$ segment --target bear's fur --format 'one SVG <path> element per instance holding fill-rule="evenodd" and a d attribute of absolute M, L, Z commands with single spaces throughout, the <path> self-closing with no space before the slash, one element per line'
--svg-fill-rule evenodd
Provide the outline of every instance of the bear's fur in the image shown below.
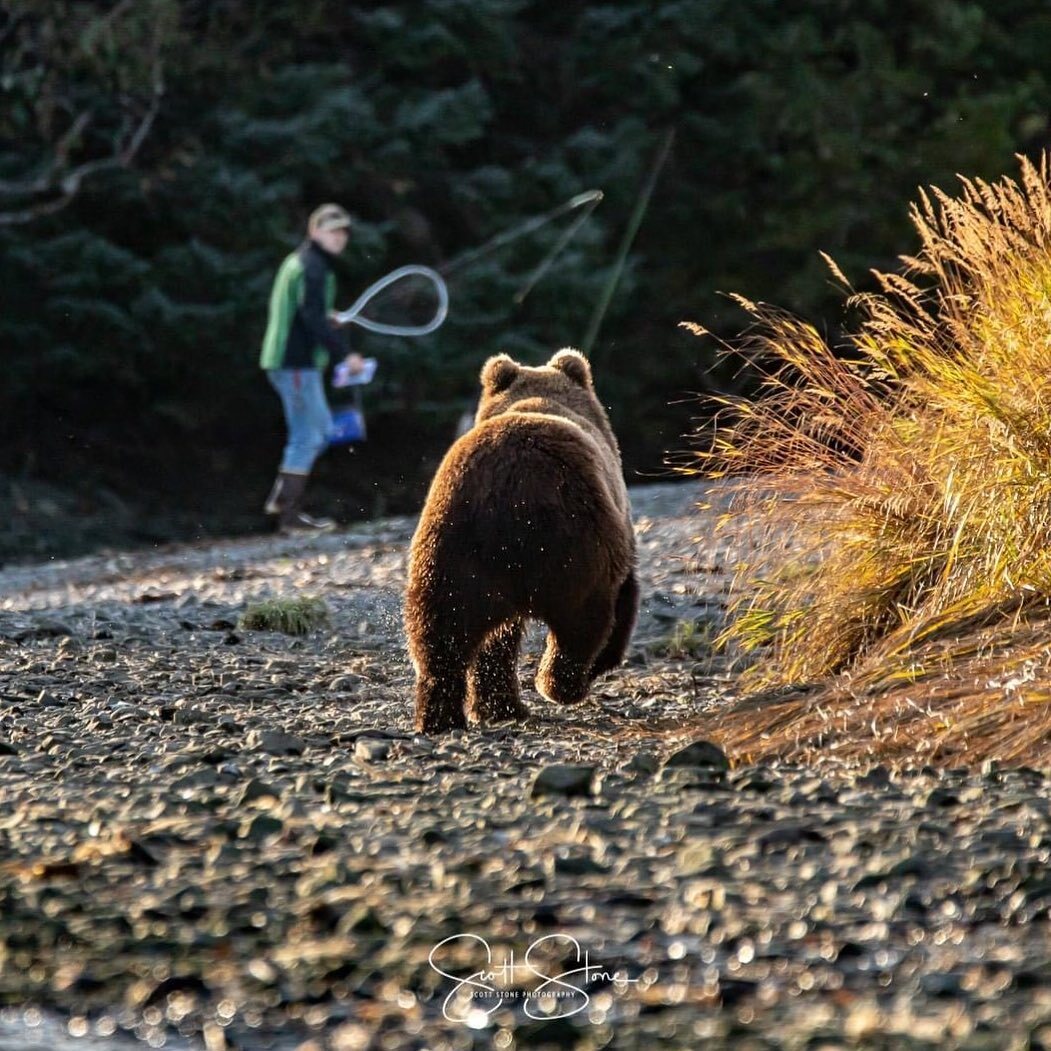
<path fill-rule="evenodd" d="M 543 367 L 523 367 L 504 354 L 488 359 L 481 372 L 482 396 L 474 427 L 453 444 L 437 470 L 411 545 L 405 619 L 410 652 L 416 672 L 416 730 L 429 734 L 465 727 L 468 720 L 491 722 L 529 714 L 520 698 L 516 664 L 524 619 L 537 618 L 549 626 L 546 649 L 536 678 L 537 691 L 550 700 L 572 704 L 583 700 L 593 678 L 621 663 L 638 610 L 634 536 L 619 450 L 606 414 L 595 393 L 588 361 L 575 350 L 563 349 Z"/>

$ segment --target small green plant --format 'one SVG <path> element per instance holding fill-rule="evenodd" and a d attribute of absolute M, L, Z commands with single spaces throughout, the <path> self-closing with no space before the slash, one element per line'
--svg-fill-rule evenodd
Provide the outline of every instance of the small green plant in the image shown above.
<path fill-rule="evenodd" d="M 249 606 L 241 617 L 240 626 L 246 630 L 276 631 L 292 635 L 304 635 L 330 624 L 330 612 L 324 600 L 316 597 L 302 597 L 291 599 L 273 599 Z"/>
<path fill-rule="evenodd" d="M 675 622 L 674 629 L 661 648 L 663 655 L 673 659 L 699 659 L 711 655 L 715 638 L 712 624 L 708 621 L 680 620 Z"/>

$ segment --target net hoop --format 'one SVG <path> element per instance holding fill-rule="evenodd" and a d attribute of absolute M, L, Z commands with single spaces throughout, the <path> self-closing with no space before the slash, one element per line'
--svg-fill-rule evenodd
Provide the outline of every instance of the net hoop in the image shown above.
<path fill-rule="evenodd" d="M 337 319 L 341 324 L 354 323 L 374 333 L 385 335 L 415 337 L 427 335 L 437 330 L 446 319 L 449 303 L 448 288 L 443 278 L 437 271 L 421 265 L 411 264 L 394 270 L 368 287 L 348 309 L 337 314 Z M 438 298 L 438 306 L 434 317 L 424 325 L 401 326 L 375 321 L 361 315 L 368 302 L 396 281 L 411 275 L 427 278 L 433 284 Z"/>

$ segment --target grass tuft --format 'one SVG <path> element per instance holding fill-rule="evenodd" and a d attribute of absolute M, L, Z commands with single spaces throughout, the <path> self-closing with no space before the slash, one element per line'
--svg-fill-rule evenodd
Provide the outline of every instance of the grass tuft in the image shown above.
<path fill-rule="evenodd" d="M 670 633 L 659 645 L 657 651 L 662 656 L 677 660 L 692 660 L 699 661 L 703 658 L 710 658 L 715 640 L 716 633 L 711 622 L 706 620 L 684 620 L 676 621 Z"/>
<path fill-rule="evenodd" d="M 715 476 L 742 476 L 724 527 L 750 532 L 754 545 L 736 572 L 730 622 L 718 642 L 747 666 L 742 674 L 749 699 L 723 717 L 723 741 L 755 754 L 802 754 L 817 747 L 842 753 L 1046 759 L 1051 751 L 1051 661 L 1037 640 L 1047 636 L 1051 594 L 1051 193 L 1047 155 L 1036 166 L 1023 158 L 1020 179 L 990 183 L 965 179 L 956 198 L 932 188 L 910 210 L 922 247 L 897 273 L 874 272 L 879 291 L 848 296 L 860 319 L 846 347 L 833 350 L 812 325 L 773 307 L 741 301 L 756 323 L 732 349 L 763 369 L 762 396 L 753 402 L 727 398 L 711 445 L 695 468 Z"/>
<path fill-rule="evenodd" d="M 277 631 L 287 634 L 299 636 L 327 626 L 330 622 L 329 610 L 324 600 L 313 596 L 289 599 L 273 599 L 249 606 L 241 617 L 240 626 L 246 630 Z"/>

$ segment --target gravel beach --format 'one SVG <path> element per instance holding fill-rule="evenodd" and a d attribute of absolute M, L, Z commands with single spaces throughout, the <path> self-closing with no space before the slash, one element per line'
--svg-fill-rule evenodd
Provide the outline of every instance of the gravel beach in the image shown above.
<path fill-rule="evenodd" d="M 390 519 L 307 540 L 254 538 L 0 569 L 0 1051 L 127 1048 L 135 1038 L 153 1047 L 301 1051 L 500 1048 L 965 1049 L 1051 1051 L 1051 781 L 1045 769 L 753 765 L 679 729 L 734 699 L 734 679 L 708 651 L 724 612 L 734 541 L 711 535 L 727 489 L 670 483 L 633 489 L 644 605 L 627 664 L 598 682 L 584 706 L 559 710 L 531 691 L 543 634 L 532 630 L 521 666 L 529 721 L 430 739 L 412 732 L 412 675 L 401 630 L 401 599 L 412 519 Z M 323 597 L 333 625 L 302 639 L 238 627 L 247 603 L 299 594 Z"/>

